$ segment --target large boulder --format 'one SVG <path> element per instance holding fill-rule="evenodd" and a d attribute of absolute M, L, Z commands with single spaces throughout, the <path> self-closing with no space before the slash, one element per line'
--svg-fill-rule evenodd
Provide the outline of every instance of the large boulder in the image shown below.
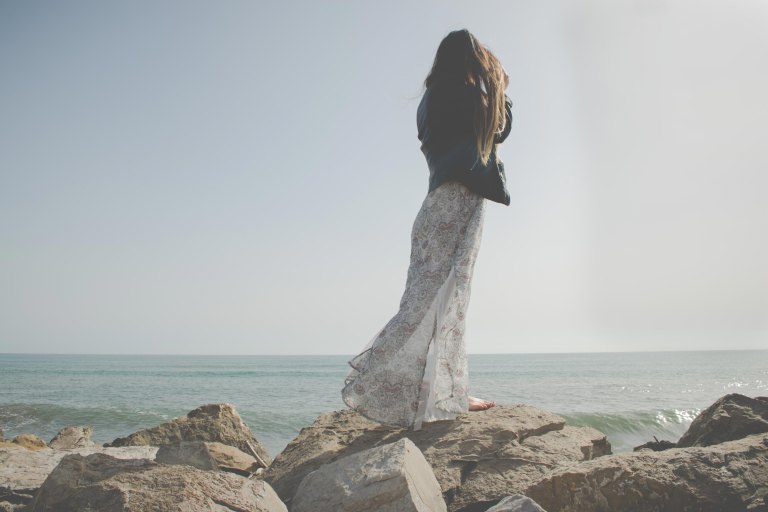
<path fill-rule="evenodd" d="M 149 510 L 230 510 L 262 512 L 287 512 L 286 508 L 269 485 L 260 480 L 253 480 L 229 473 L 200 470 L 186 465 L 163 465 L 147 459 L 124 460 L 97 453 L 85 457 L 76 454 L 65 456 L 47 479 L 28 508 L 29 512 L 72 512 L 84 510 L 101 510 L 113 512 L 143 512 Z"/>
<path fill-rule="evenodd" d="M 136 447 L 107 448 L 99 447 L 86 447 L 67 450 L 44 449 L 32 451 L 17 445 L 11 445 L 6 448 L 0 448 L 0 502 L 4 501 L 20 506 L 31 501 L 32 497 L 64 456 L 74 453 L 85 455 L 100 452 L 106 453 L 115 457 L 128 459 L 147 458 L 154 458 L 157 447 L 142 446 Z"/>
<path fill-rule="evenodd" d="M 174 444 L 160 446 L 155 458 L 156 462 L 168 464 L 186 464 L 203 470 L 222 470 L 248 474 L 256 473 L 261 466 L 256 459 L 235 447 L 216 442 L 192 441 L 184 441 Z"/>
<path fill-rule="evenodd" d="M 56 449 L 67 449 L 89 447 L 93 447 L 97 445 L 90 439 L 93 432 L 92 426 L 71 426 L 63 429 L 48 443 L 48 447 Z"/>
<path fill-rule="evenodd" d="M 708 446 L 728 441 L 740 439 L 749 435 L 768 432 L 768 397 L 760 397 L 752 398 L 739 394 L 729 394 L 722 397 L 696 417 L 686 432 L 677 443 L 677 447 Z"/>
<path fill-rule="evenodd" d="M 323 465 L 352 454 L 408 438 L 420 449 L 431 466 L 442 489 L 449 511 L 484 511 L 504 497 L 522 491 L 554 469 L 610 453 L 610 446 L 605 435 L 591 428 L 578 428 L 566 425 L 562 417 L 528 405 L 495 406 L 488 410 L 463 414 L 452 420 L 425 423 L 418 431 L 383 426 L 351 410 L 338 411 L 321 414 L 312 425 L 303 429 L 276 458 L 263 476 L 289 506 L 299 484 L 306 475 Z"/>
<path fill-rule="evenodd" d="M 238 414 L 233 405 L 225 403 L 205 405 L 190 412 L 185 416 L 171 420 L 158 426 L 136 432 L 124 438 L 115 439 L 109 447 L 147 445 L 158 446 L 178 443 L 182 441 L 205 441 L 218 442 L 235 447 L 244 452 L 252 454 L 265 467 L 270 464 L 271 459 L 266 451 L 257 440 L 251 431 Z"/>
<path fill-rule="evenodd" d="M 421 451 L 406 437 L 396 442 L 362 451 L 339 459 L 308 474 L 301 482 L 291 505 L 291 512 L 336 512 L 342 510 L 349 512 L 438 512 L 447 510 L 439 484 Z"/>
<path fill-rule="evenodd" d="M 570 468 L 558 469 L 525 490 L 524 494 L 530 497 L 547 510 L 563 512 L 680 512 L 708 512 L 761 510 L 768 493 L 768 434 L 758 434 L 738 440 L 705 447 L 677 448 L 656 452 L 648 450 L 613 455 L 579 463 Z"/>

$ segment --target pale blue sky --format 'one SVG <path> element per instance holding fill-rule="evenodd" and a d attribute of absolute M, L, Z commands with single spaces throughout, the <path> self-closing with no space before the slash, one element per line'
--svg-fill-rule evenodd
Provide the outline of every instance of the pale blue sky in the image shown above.
<path fill-rule="evenodd" d="M 512 134 L 502 147 L 512 199 L 511 207 L 489 203 L 468 318 L 467 347 L 469 353 L 768 348 L 768 175 L 768 146 L 764 141 L 768 107 L 768 8 L 760 1 L 629 0 L 358 2 L 47 1 L 0 3 L 0 352 L 260 354 L 356 354 L 396 311 L 406 278 L 411 224 L 427 190 L 427 169 L 416 136 L 415 111 L 438 41 L 451 30 L 467 27 L 500 57 L 510 75 L 515 119 Z"/>

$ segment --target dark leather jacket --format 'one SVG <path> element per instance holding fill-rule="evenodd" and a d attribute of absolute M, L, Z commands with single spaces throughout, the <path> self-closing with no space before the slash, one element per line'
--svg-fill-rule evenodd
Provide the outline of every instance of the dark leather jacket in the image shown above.
<path fill-rule="evenodd" d="M 417 109 L 417 119 L 418 137 L 421 142 L 421 150 L 426 158 L 430 173 L 429 184 L 429 192 L 448 181 L 459 181 L 471 190 L 488 199 L 506 205 L 510 205 L 510 196 L 507 190 L 503 163 L 497 157 L 495 147 L 486 165 L 480 163 L 473 128 L 473 111 L 474 105 L 469 87 L 462 84 L 435 83 L 426 90 Z M 506 116 L 504 128 L 496 134 L 496 143 L 502 143 L 510 133 L 512 118 L 510 97 L 506 96 L 505 108 Z"/>

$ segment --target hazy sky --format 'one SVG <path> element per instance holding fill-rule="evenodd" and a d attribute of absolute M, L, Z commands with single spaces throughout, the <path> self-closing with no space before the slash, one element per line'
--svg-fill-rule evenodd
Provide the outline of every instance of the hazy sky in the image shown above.
<path fill-rule="evenodd" d="M 467 349 L 470 353 L 768 348 L 768 144 L 765 139 L 768 122 L 768 6 L 764 1 L 648 0 L 305 2 L 99 1 L 0 2 L 0 352 L 262 354 L 356 354 L 397 310 L 407 272 L 411 226 L 427 190 L 427 169 L 416 134 L 416 109 L 437 44 L 451 30 L 467 27 L 500 57 L 510 76 L 515 126 L 500 152 L 507 168 L 512 205 L 489 203 L 468 316 Z"/>

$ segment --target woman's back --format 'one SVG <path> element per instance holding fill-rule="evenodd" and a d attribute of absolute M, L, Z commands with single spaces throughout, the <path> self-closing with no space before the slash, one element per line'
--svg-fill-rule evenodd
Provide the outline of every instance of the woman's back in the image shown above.
<path fill-rule="evenodd" d="M 449 181 L 459 181 L 471 190 L 487 199 L 504 204 L 509 205 L 510 195 L 506 188 L 506 178 L 503 164 L 497 157 L 495 150 L 491 152 L 489 160 L 484 164 L 480 161 L 476 140 L 474 124 L 475 106 L 475 92 L 472 87 L 458 81 L 439 80 L 432 83 L 426 90 L 417 109 L 417 119 L 418 137 L 421 142 L 421 150 L 425 157 L 429 168 L 429 192 Z M 512 102 L 505 93 L 505 114 L 504 123 L 500 131 L 496 133 L 494 143 L 498 144 L 504 141 L 511 131 L 512 113 Z"/>
<path fill-rule="evenodd" d="M 427 88 L 417 109 L 417 119 L 418 137 L 422 144 L 422 151 L 441 152 L 453 145 L 468 140 L 474 140 L 473 115 L 473 102 L 471 88 L 465 84 L 456 82 L 440 81 Z"/>

